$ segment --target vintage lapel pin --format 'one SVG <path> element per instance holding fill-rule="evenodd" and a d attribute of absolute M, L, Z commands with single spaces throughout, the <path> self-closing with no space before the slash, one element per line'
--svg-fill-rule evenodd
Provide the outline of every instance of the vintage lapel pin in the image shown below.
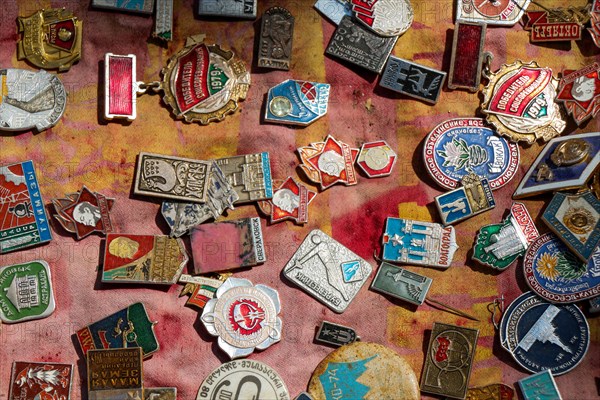
<path fill-rule="evenodd" d="M 255 19 L 257 16 L 257 0 L 198 0 L 198 6 L 197 11 L 199 16 L 204 17 L 240 18 L 241 19 Z"/>
<path fill-rule="evenodd" d="M 463 20 L 471 22 L 483 22 L 489 25 L 511 26 L 520 21 L 531 0 L 456 0 L 456 20 Z"/>
<path fill-rule="evenodd" d="M 158 322 L 152 322 L 149 318 L 143 303 L 135 303 L 103 319 L 93 323 L 77 331 L 76 335 L 84 356 L 92 349 L 108 349 L 140 347 L 142 348 L 144 358 L 148 357 L 153 353 L 159 350 L 159 346 L 154 331 L 154 325 Z"/>
<path fill-rule="evenodd" d="M 269 89 L 265 109 L 265 115 L 264 120 L 268 122 L 289 125 L 307 126 L 323 116 L 327 113 L 330 90 L 330 85 L 321 83 L 295 80 L 287 80 Z"/>
<path fill-rule="evenodd" d="M 177 387 L 170 387 L 152 388 L 144 387 L 144 400 L 177 400 Z"/>
<path fill-rule="evenodd" d="M 322 321 L 318 331 L 315 337 L 315 341 L 337 347 L 352 343 L 361 339 L 357 335 L 355 330 L 352 328 L 326 321 Z"/>
<path fill-rule="evenodd" d="M 245 360 L 241 361 L 231 361 L 223 364 L 213 370 L 204 380 L 200 385 L 196 400 L 215 399 L 224 399 L 231 398 L 232 394 L 239 394 L 245 399 L 265 399 L 290 400 L 291 397 L 283 379 L 272 367 L 259 361 L 253 360 Z M 227 370 L 227 374 L 222 372 Z"/>
<path fill-rule="evenodd" d="M 255 266 L 263 263 L 267 260 L 261 225 L 260 218 L 255 217 L 198 225 L 191 230 L 191 244 L 195 274 L 203 274 Z"/>
<path fill-rule="evenodd" d="M 474 387 L 468 388 L 466 396 L 466 400 L 515 400 L 515 390 L 511 386 L 501 383 L 494 383 L 486 386 Z"/>
<path fill-rule="evenodd" d="M 469 381 L 474 360 L 479 330 L 435 322 L 433 326 L 422 372 L 420 386 L 422 392 L 459 399 L 464 399 L 467 393 Z"/>
<path fill-rule="evenodd" d="M 40 132 L 55 126 L 64 114 L 67 100 L 67 95 L 64 85 L 57 76 L 42 70 L 36 72 L 22 69 L 0 69 L 0 131 L 24 131 L 34 129 Z"/>
<path fill-rule="evenodd" d="M 526 370 L 535 373 L 550 369 L 554 376 L 562 375 L 570 371 L 580 363 L 586 355 L 590 341 L 590 332 L 588 324 L 583 313 L 577 306 L 570 304 L 552 304 L 531 292 L 526 292 L 513 301 L 503 314 L 499 330 L 501 346 L 508 351 L 519 365 Z"/>
<path fill-rule="evenodd" d="M 458 246 L 456 242 L 455 231 L 452 226 L 444 227 L 440 224 L 427 222 L 388 217 L 382 239 L 383 249 L 382 261 L 447 268 L 451 266 L 452 260 Z"/>
<path fill-rule="evenodd" d="M 325 357 L 318 365 L 313 373 L 308 386 L 308 392 L 316 400 L 331 400 L 335 399 L 346 400 L 366 399 L 370 398 L 385 399 L 419 400 L 420 396 L 417 378 L 409 363 L 402 357 L 392 350 L 379 344 L 357 341 L 334 350 Z"/>
<path fill-rule="evenodd" d="M 105 243 L 101 282 L 106 283 L 126 283 L 159 284 L 169 285 L 177 283 L 179 277 L 188 261 L 188 257 L 182 240 L 159 235 L 108 234 Z"/>
<path fill-rule="evenodd" d="M 240 204 L 271 199 L 273 196 L 273 189 L 270 159 L 268 152 L 232 156 L 214 160 L 221 169 L 226 178 L 233 187 L 239 198 L 233 203 Z"/>
<path fill-rule="evenodd" d="M 192 159 L 141 152 L 138 156 L 134 184 L 134 194 L 184 201 L 203 203 L 207 201 L 207 194 L 210 183 L 210 174 L 212 163 L 208 161 L 196 160 Z"/>
<path fill-rule="evenodd" d="M 454 30 L 450 68 L 447 85 L 449 89 L 466 89 L 472 92 L 477 92 L 479 90 L 483 60 L 483 54 L 487 24 L 482 22 L 470 22 L 457 20 Z"/>
<path fill-rule="evenodd" d="M 0 268 L 0 320 L 7 324 L 45 318 L 51 315 L 55 309 L 55 301 L 50 268 L 47 262 L 40 260 L 36 260 L 24 263 L 11 265 Z"/>
<path fill-rule="evenodd" d="M 541 236 L 531 244 L 523 260 L 523 271 L 527 284 L 537 295 L 553 303 L 572 303 L 595 297 L 600 295 L 600 247 L 597 247 L 589 261 L 583 262 L 572 252 L 553 233 L 548 233 Z"/>
<path fill-rule="evenodd" d="M 598 296 L 593 298 L 588 301 L 588 311 L 591 313 L 600 313 L 600 296 Z"/>
<path fill-rule="evenodd" d="M 471 258 L 481 264 L 503 271 L 515 263 L 518 258 L 524 255 L 529 245 L 539 237 L 539 233 L 527 209 L 523 203 L 515 202 L 511 207 L 509 216 L 505 220 L 500 223 L 483 226 L 478 232 L 475 241 Z"/>
<path fill-rule="evenodd" d="M 435 197 L 436 206 L 440 214 L 444 226 L 456 223 L 488 210 L 494 208 L 495 202 L 492 192 L 487 179 L 481 178 L 476 173 L 469 173 L 462 178 L 461 182 L 463 186 L 457 188 L 441 195 Z"/>
<path fill-rule="evenodd" d="M 172 111 L 175 119 L 183 119 L 187 122 L 197 122 L 203 125 L 224 119 L 226 115 L 234 113 L 238 108 L 238 101 L 245 99 L 250 83 L 250 75 L 242 61 L 236 59 L 233 52 L 224 50 L 218 45 L 207 45 L 203 43 L 204 35 L 188 38 L 185 47 L 168 60 L 167 66 L 162 69 L 162 81 L 147 83 L 136 81 L 136 55 L 119 55 L 107 53 L 104 60 L 105 78 L 104 118 L 108 120 L 115 119 L 126 119 L 131 121 L 136 118 L 136 94 L 143 94 L 150 90 L 163 93 L 163 101 Z"/>
<path fill-rule="evenodd" d="M 82 239 L 94 232 L 99 232 L 105 234 L 113 232 L 113 225 L 110 216 L 110 212 L 114 204 L 114 200 L 96 192 L 92 192 L 84 185 L 81 190 L 76 193 L 76 199 L 69 195 L 65 198 L 52 200 L 56 212 L 53 216 L 61 225 L 66 230 L 70 232 L 75 233 L 78 240 Z"/>
<path fill-rule="evenodd" d="M 132 1 L 122 0 L 92 0 L 91 3 L 92 7 L 96 8 L 100 8 L 118 11 L 123 12 L 145 14 L 152 14 L 154 9 L 154 0 L 136 0 Z"/>
<path fill-rule="evenodd" d="M 563 111 L 556 102 L 558 79 L 554 78 L 550 68 L 542 68 L 534 61 L 527 64 L 517 61 L 511 64 L 503 64 L 496 73 L 486 71 L 490 68 L 488 63 L 484 73 L 489 82 L 483 89 L 484 99 L 481 106 L 481 110 L 486 116 L 487 122 L 494 126 L 499 134 L 507 137 L 514 142 L 524 142 L 530 145 L 539 139 L 545 142 L 561 134 L 566 125 Z"/>
<path fill-rule="evenodd" d="M 591 36 L 594 43 L 597 47 L 600 47 L 600 0 L 593 0 L 591 9 L 590 14 L 590 27 L 586 29 Z"/>
<path fill-rule="evenodd" d="M 253 285 L 248 279 L 234 278 L 229 278 L 216 290 L 216 297 L 207 302 L 200 317 L 202 323 L 210 334 L 218 337 L 218 346 L 232 359 L 245 357 L 251 354 L 255 349 L 263 350 L 280 341 L 282 332 L 282 321 L 279 315 L 281 308 L 278 291 L 261 284 Z"/>
<path fill-rule="evenodd" d="M 375 291 L 412 304 L 419 305 L 426 303 L 436 308 L 443 307 L 442 310 L 448 312 L 448 310 L 454 313 L 473 320 L 478 321 L 476 318 L 457 309 L 435 300 L 427 298 L 427 293 L 432 283 L 432 279 L 427 277 L 385 262 L 382 262 L 371 284 L 371 289 Z"/>
<path fill-rule="evenodd" d="M 72 385 L 73 369 L 73 365 L 60 363 L 48 362 L 30 362 L 14 361 L 12 367 L 8 400 L 69 400 Z"/>
<path fill-rule="evenodd" d="M 582 188 L 589 180 L 600 163 L 600 132 L 587 133 L 570 135 L 553 139 L 544 147 L 523 178 L 513 195 L 514 200 L 551 191 L 557 191 Z"/>
<path fill-rule="evenodd" d="M 152 36 L 161 40 L 166 41 L 171 41 L 173 38 L 173 4 L 174 0 L 156 0 L 156 11 L 154 19 L 154 28 Z"/>
<path fill-rule="evenodd" d="M 542 219 L 546 224 L 579 258 L 585 262 L 589 260 L 592 254 L 600 244 L 600 200 L 594 196 L 591 192 L 587 191 L 586 192 L 577 194 L 569 195 L 561 193 L 555 193 L 551 201 L 542 215 Z"/>
<path fill-rule="evenodd" d="M 521 391 L 524 400 L 562 400 L 562 397 L 559 391 L 551 371 L 550 370 L 546 370 L 521 379 L 517 382 Z"/>
<path fill-rule="evenodd" d="M 0 166 L 0 254 L 6 253 L 40 244 L 50 242 L 52 235 L 32 160 L 24 162 Z"/>
<path fill-rule="evenodd" d="M 223 283 L 223 280 L 198 276 L 193 276 L 185 274 L 182 274 L 179 279 L 178 283 L 185 285 L 179 296 L 189 295 L 186 305 L 189 306 L 194 306 L 203 309 L 207 302 L 211 299 L 215 297 L 216 291 Z"/>
<path fill-rule="evenodd" d="M 207 200 L 204 204 L 192 203 L 187 203 L 164 201 L 161 206 L 161 214 L 171 229 L 170 236 L 175 237 L 179 237 L 185 234 L 192 228 L 210 219 L 218 219 L 226 209 L 234 209 L 234 204 L 239 198 L 237 193 L 229 182 L 216 162 L 213 161 L 210 171 L 209 185 L 207 191 Z"/>
<path fill-rule="evenodd" d="M 351 147 L 347 144 L 337 140 L 333 136 L 329 135 L 324 142 L 311 143 L 310 145 L 298 148 L 298 152 L 302 163 L 300 166 L 310 180 L 320 185 L 320 190 L 325 190 L 338 182 L 348 186 L 357 184 L 357 175 L 354 167 L 354 163 L 358 155 L 359 150 Z"/>
<path fill-rule="evenodd" d="M 526 14 L 527 20 L 524 26 L 525 30 L 530 31 L 530 39 L 531 43 L 581 40 L 583 27 L 590 19 L 590 15 L 588 6 L 580 7 L 573 7 L 548 9 L 535 2 L 538 7 L 542 7 L 543 10 L 527 11 Z"/>
<path fill-rule="evenodd" d="M 357 20 L 377 34 L 381 36 L 390 37 L 400 36 L 409 29 L 412 24 L 414 16 L 414 12 L 410 0 L 350 0 L 354 14 Z"/>
<path fill-rule="evenodd" d="M 320 12 L 324 16 L 336 25 L 339 25 L 344 16 L 352 17 L 352 3 L 348 0 L 317 0 L 314 5 L 314 8 Z"/>
<path fill-rule="evenodd" d="M 364 143 L 361 147 L 356 163 L 359 168 L 370 178 L 384 177 L 390 175 L 397 159 L 397 155 L 384 140 L 379 141 Z"/>
<path fill-rule="evenodd" d="M 265 214 L 269 216 L 269 220 L 271 224 L 280 222 L 286 220 L 292 220 L 296 224 L 304 224 L 308 222 L 308 206 L 317 194 L 317 193 L 309 190 L 303 185 L 295 180 L 290 175 L 275 191 L 271 200 L 261 201 L 258 204 L 260 210 Z"/>
<path fill-rule="evenodd" d="M 143 383 L 142 352 L 141 348 L 138 347 L 134 348 L 102 349 L 94 349 L 89 351 L 87 355 L 87 374 L 88 400 L 95 400 L 114 399 L 112 400 L 129 399 L 142 400 L 144 391 Z"/>
<path fill-rule="evenodd" d="M 437 103 L 446 77 L 446 72 L 437 70 L 406 60 L 393 56 L 389 56 L 386 66 L 378 85 L 391 90 L 432 104 Z"/>
<path fill-rule="evenodd" d="M 290 69 L 292 53 L 292 49 L 294 26 L 294 18 L 288 10 L 282 7 L 276 6 L 270 8 L 265 11 L 262 17 L 258 48 L 258 59 L 257 63 L 259 67 L 286 70 Z"/>
<path fill-rule="evenodd" d="M 301 392 L 299 395 L 294 398 L 294 400 L 314 400 L 312 396 L 311 396 L 306 392 Z"/>
<path fill-rule="evenodd" d="M 26 59 L 37 67 L 44 69 L 58 69 L 61 73 L 69 70 L 71 66 L 81 58 L 82 34 L 82 22 L 69 11 L 64 8 L 53 8 L 45 10 L 40 10 L 28 17 L 18 17 L 19 32 L 23 35 L 17 42 L 17 60 Z"/>
<path fill-rule="evenodd" d="M 337 27 L 326 49 L 325 53 L 331 56 L 366 69 L 377 74 L 380 74 L 397 40 L 397 37 L 382 37 L 368 29 L 348 16 L 344 16 Z"/>
<path fill-rule="evenodd" d="M 558 90 L 557 101 L 562 103 L 578 125 L 580 125 L 589 118 L 595 118 L 600 111 L 600 64 L 596 62 L 577 70 L 567 70 L 563 71 Z"/>
<path fill-rule="evenodd" d="M 462 179 L 469 173 L 473 172 L 483 178 L 487 179 L 492 190 L 500 189 L 513 179 L 517 172 L 519 165 L 520 155 L 518 145 L 496 135 L 494 131 L 484 125 L 483 119 L 477 118 L 455 118 L 443 122 L 438 125 L 428 134 L 423 147 L 423 156 L 427 170 L 431 176 L 441 187 L 451 190 L 457 188 Z"/>
<path fill-rule="evenodd" d="M 320 230 L 314 229 L 306 237 L 283 270 L 283 275 L 297 286 L 337 313 L 343 313 L 355 297 L 370 275 L 372 268 L 366 261 Z"/>

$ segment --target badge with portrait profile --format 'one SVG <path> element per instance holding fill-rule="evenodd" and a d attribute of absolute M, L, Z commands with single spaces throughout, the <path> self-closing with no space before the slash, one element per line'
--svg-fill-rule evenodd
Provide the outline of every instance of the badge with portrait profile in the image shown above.
<path fill-rule="evenodd" d="M 567 70 L 563 71 L 558 90 L 557 101 L 562 102 L 577 124 L 580 125 L 589 118 L 594 118 L 600 110 L 600 64 L 597 62 L 577 70 Z"/>
<path fill-rule="evenodd" d="M 310 191 L 303 185 L 299 183 L 290 176 L 274 191 L 273 198 L 269 200 L 259 202 L 258 204 L 261 211 L 269 216 L 271 224 L 287 220 L 291 220 L 298 224 L 303 224 L 308 222 L 308 206 L 316 195 L 316 192 Z"/>

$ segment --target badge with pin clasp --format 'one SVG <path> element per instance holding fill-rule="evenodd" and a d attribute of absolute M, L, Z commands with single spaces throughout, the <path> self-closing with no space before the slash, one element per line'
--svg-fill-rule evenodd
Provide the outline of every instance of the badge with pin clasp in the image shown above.
<path fill-rule="evenodd" d="M 413 21 L 414 13 L 412 6 L 409 0 L 350 0 L 354 14 L 357 20 L 377 34 L 386 37 L 393 37 L 400 36 L 409 29 Z"/>
<path fill-rule="evenodd" d="M 110 212 L 114 204 L 114 199 L 105 196 L 99 193 L 90 191 L 85 185 L 76 193 L 67 194 L 65 198 L 52 199 L 52 203 L 56 212 L 53 216 L 66 231 L 76 234 L 77 241 L 82 239 L 94 232 L 99 232 L 103 234 L 107 234 L 113 232 L 113 225 L 110 216 Z"/>
<path fill-rule="evenodd" d="M 314 5 L 314 8 L 323 14 L 327 18 L 336 25 L 339 25 L 344 16 L 352 17 L 352 6 L 350 0 L 317 0 Z"/>
<path fill-rule="evenodd" d="M 356 341 L 360 339 L 353 328 L 348 327 L 326 321 L 323 321 L 320 326 L 318 331 L 315 337 L 315 341 L 339 347 Z"/>
<path fill-rule="evenodd" d="M 55 126 L 64 114 L 67 100 L 67 95 L 64 85 L 57 76 L 42 70 L 36 72 L 20 69 L 0 69 L 0 131 L 24 131 L 34 129 L 40 132 Z"/>
<path fill-rule="evenodd" d="M 561 134 L 566 125 L 563 111 L 556 101 L 558 83 L 558 79 L 554 78 L 550 68 L 543 68 L 533 61 L 526 64 L 520 61 L 514 63 L 502 65 L 497 72 L 489 74 L 489 81 L 483 90 L 484 99 L 481 105 L 481 110 L 486 116 L 487 122 L 494 126 L 499 134 L 507 137 L 514 142 L 522 141 L 531 144 L 540 139 L 545 142 Z"/>
<path fill-rule="evenodd" d="M 546 370 L 524 378 L 517 382 L 523 395 L 523 400 L 562 400 L 562 397 L 559 391 L 551 371 L 550 370 Z"/>
<path fill-rule="evenodd" d="M 385 141 L 381 140 L 382 141 L 369 142 L 362 145 L 356 162 L 359 168 L 370 178 L 384 177 L 390 175 L 397 159 L 397 155 Z"/>
<path fill-rule="evenodd" d="M 600 111 L 600 64 L 597 62 L 577 70 L 567 70 L 563 71 L 558 90 L 557 101 L 562 103 L 578 125 L 580 125 L 589 118 L 595 118 Z"/>
<path fill-rule="evenodd" d="M 444 227 L 436 223 L 388 217 L 382 239 L 383 248 L 382 259 L 386 261 L 408 264 L 413 264 L 445 268 L 450 268 L 454 254 L 458 248 L 455 235 L 455 231 L 452 226 Z"/>
<path fill-rule="evenodd" d="M 69 400 L 72 385 L 73 369 L 73 365 L 60 363 L 48 362 L 29 362 L 15 361 L 12 365 L 12 369 L 10 381 L 10 388 L 7 400 Z"/>
<path fill-rule="evenodd" d="M 257 15 L 257 0 L 198 0 L 198 6 L 197 11 L 199 16 L 203 17 L 207 16 L 218 17 L 225 17 L 245 19 L 255 19 Z"/>
<path fill-rule="evenodd" d="M 478 214 L 489 210 L 495 207 L 495 201 L 487 179 L 481 178 L 476 173 L 469 173 L 461 179 L 462 186 L 441 195 L 435 197 L 435 202 L 444 226 L 459 222 Z"/>
<path fill-rule="evenodd" d="M 207 302 L 200 317 L 201 322 L 210 334 L 218 337 L 218 346 L 232 359 L 245 357 L 251 354 L 255 349 L 263 350 L 280 341 L 282 332 L 282 321 L 279 315 L 281 308 L 278 291 L 261 284 L 253 285 L 248 279 L 234 278 L 229 278 L 216 290 L 216 297 Z"/>
<path fill-rule="evenodd" d="M 258 205 L 261 211 L 268 215 L 270 219 L 270 223 L 277 223 L 286 220 L 291 220 L 298 224 L 303 224 L 308 222 L 308 206 L 317 194 L 317 193 L 309 190 L 303 185 L 299 183 L 290 176 L 275 190 L 271 200 L 258 202 Z"/>
<path fill-rule="evenodd" d="M 531 0 L 456 0 L 456 19 L 458 20 L 486 22 L 489 25 L 511 26 L 520 21 Z"/>
<path fill-rule="evenodd" d="M 454 31 L 450 69 L 448 77 L 448 89 L 466 89 L 472 92 L 477 92 L 479 90 L 483 60 L 483 51 L 487 24 L 480 22 L 470 22 L 458 20 L 455 25 Z"/>
<path fill-rule="evenodd" d="M 306 126 L 310 124 L 323 116 L 327 113 L 330 90 L 330 85 L 321 83 L 295 80 L 287 80 L 269 89 L 267 99 L 267 104 L 265 108 L 265 121 L 273 123 Z"/>
<path fill-rule="evenodd" d="M 405 95 L 433 104 L 437 103 L 440 94 L 446 77 L 446 72 L 437 70 L 406 60 L 392 56 L 391 55 L 388 59 L 384 72 L 379 82 L 380 86 Z"/>
<path fill-rule="evenodd" d="M 292 46 L 294 26 L 294 18 L 288 10 L 282 7 L 277 6 L 269 8 L 265 11 L 262 17 L 261 28 L 258 47 L 258 61 L 257 63 L 259 67 L 285 70 L 290 70 L 292 51 Z"/>
<path fill-rule="evenodd" d="M 133 348 L 105 349 L 96 349 L 90 350 L 87 354 L 87 374 L 88 396 L 88 400 L 115 400 L 142 399 L 144 391 L 143 382 L 143 370 L 142 366 L 143 362 L 142 357 L 143 353 L 141 348 L 137 347 Z"/>
<path fill-rule="evenodd" d="M 69 70 L 71 66 L 81 58 L 82 34 L 82 22 L 69 11 L 63 8 L 40 10 L 28 17 L 18 17 L 19 32 L 23 34 L 17 43 L 17 60 L 26 59 L 37 67 L 44 69 L 58 69 L 61 73 Z"/>
<path fill-rule="evenodd" d="M 514 200 L 551 191 L 558 191 L 582 188 L 590 179 L 595 170 L 600 164 L 600 132 L 592 132 L 590 133 L 576 134 L 553 139 L 544 147 L 523 178 L 513 195 Z"/>

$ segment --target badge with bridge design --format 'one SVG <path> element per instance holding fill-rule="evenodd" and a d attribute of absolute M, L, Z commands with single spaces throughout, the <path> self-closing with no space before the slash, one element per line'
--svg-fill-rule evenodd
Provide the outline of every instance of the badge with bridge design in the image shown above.
<path fill-rule="evenodd" d="M 527 209 L 523 203 L 515 202 L 511 207 L 509 216 L 503 222 L 482 227 L 477 234 L 471 258 L 483 265 L 489 266 L 502 271 L 515 263 L 518 258 L 524 255 L 529 245 L 539 237 L 539 233 Z"/>
<path fill-rule="evenodd" d="M 287 80 L 269 89 L 265 111 L 265 121 L 273 123 L 305 126 L 309 125 L 326 114 L 328 109 L 328 103 L 330 91 L 330 85 L 321 83 L 295 80 Z"/>
<path fill-rule="evenodd" d="M 318 331 L 315 337 L 315 341 L 331 345 L 338 347 L 344 345 L 352 343 L 360 339 L 353 328 L 348 327 L 326 321 L 323 321 L 320 326 Z"/>
<path fill-rule="evenodd" d="M 380 86 L 405 95 L 433 104 L 437 103 L 440 94 L 446 78 L 446 72 L 437 70 L 396 57 L 390 56 L 388 59 L 387 64 L 379 82 Z"/>
<path fill-rule="evenodd" d="M 532 292 L 526 292 L 514 300 L 505 311 L 502 317 L 499 330 L 501 346 L 508 351 L 519 365 L 526 370 L 535 373 L 541 372 L 549 369 L 554 376 L 562 375 L 572 370 L 582 361 L 586 354 L 590 343 L 590 330 L 584 314 L 577 306 L 570 304 L 553 304 L 539 297 Z"/>
<path fill-rule="evenodd" d="M 466 219 L 495 207 L 495 201 L 487 179 L 481 179 L 476 173 L 469 173 L 462 178 L 461 182 L 463 186 L 441 195 L 435 197 L 435 202 L 444 225 L 448 225 L 459 222 Z"/>
<path fill-rule="evenodd" d="M 423 151 L 425 165 L 429 173 L 436 182 L 445 189 L 455 189 L 468 173 L 473 172 L 479 176 L 488 180 L 491 189 L 495 190 L 504 186 L 514 178 L 518 169 L 520 157 L 519 146 L 496 135 L 494 131 L 486 126 L 482 118 L 457 118 L 443 121 L 431 131 L 425 140 Z"/>

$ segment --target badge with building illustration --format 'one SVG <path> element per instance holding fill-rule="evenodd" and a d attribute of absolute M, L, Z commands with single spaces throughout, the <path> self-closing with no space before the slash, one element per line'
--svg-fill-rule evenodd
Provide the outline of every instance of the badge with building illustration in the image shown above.
<path fill-rule="evenodd" d="M 556 192 L 551 201 L 542 215 L 542 219 L 546 224 L 582 261 L 587 262 L 590 258 L 592 254 L 600 245 L 600 200 L 594 196 L 591 192 L 587 192 L 571 195 Z"/>
<path fill-rule="evenodd" d="M 82 239 L 94 232 L 99 232 L 105 234 L 109 233 L 113 231 L 113 225 L 109 214 L 114 204 L 114 200 L 96 192 L 91 192 L 87 187 L 83 186 L 81 190 L 75 193 L 67 194 L 65 198 L 52 199 L 52 203 L 56 212 L 53 216 L 66 231 L 76 234 L 78 240 Z"/>
<path fill-rule="evenodd" d="M 382 260 L 386 261 L 407 264 L 413 264 L 445 268 L 450 267 L 454 254 L 458 248 L 453 226 L 443 227 L 439 224 L 427 222 L 388 217 L 386 221 L 386 227 L 382 238 L 383 250 Z"/>
<path fill-rule="evenodd" d="M 267 200 L 273 197 L 273 187 L 269 152 L 263 152 L 261 153 L 249 154 L 227 157 L 214 160 L 221 169 L 227 180 L 237 193 L 238 197 L 234 204 L 247 203 L 262 200 Z"/>
<path fill-rule="evenodd" d="M 8 396 L 8 400 L 69 400 L 72 385 L 73 365 L 67 364 L 48 362 L 29 362 L 15 361 L 12 365 L 12 370 L 10 382 L 10 392 Z"/>
<path fill-rule="evenodd" d="M 106 239 L 102 271 L 102 283 L 126 283 L 159 284 L 170 285 L 176 283 L 188 261 L 188 257 L 182 240 L 160 235 L 109 234 Z"/>
<path fill-rule="evenodd" d="M 384 71 L 379 82 L 380 86 L 411 97 L 433 104 L 437 103 L 440 94 L 446 78 L 446 72 L 437 70 L 406 60 L 392 56 L 391 55 L 388 60 Z"/>
<path fill-rule="evenodd" d="M 526 281 L 530 288 L 541 297 L 554 303 L 571 303 L 595 297 L 600 295 L 600 247 L 596 248 L 589 261 L 583 262 L 572 252 L 553 233 L 548 233 L 541 236 L 531 244 L 523 260 L 523 270 Z"/>
<path fill-rule="evenodd" d="M 451 191 L 435 197 L 435 202 L 444 225 L 448 225 L 459 222 L 466 219 L 495 207 L 495 201 L 489 184 L 486 178 L 480 178 L 476 173 L 469 173 L 461 179 L 462 186 Z"/>
<path fill-rule="evenodd" d="M 25 263 L 6 266 L 0 269 L 0 320 L 6 324 L 44 318 L 52 314 L 55 308 L 55 303 L 50 268 L 46 261 L 36 260 Z"/>
<path fill-rule="evenodd" d="M 515 202 L 511 207 L 509 216 L 503 222 L 482 227 L 477 234 L 471 258 L 476 261 L 482 264 L 502 271 L 513 265 L 518 258 L 524 255 L 528 247 L 534 240 L 538 238 L 539 233 L 527 209 L 523 203 Z"/>
<path fill-rule="evenodd" d="M 159 346 L 154 331 L 154 325 L 158 322 L 152 322 L 149 318 L 143 303 L 135 303 L 130 306 L 89 325 L 81 329 L 76 332 L 77 339 L 84 355 L 90 350 L 95 349 L 116 349 L 121 348 L 142 347 L 144 359 L 158 350 Z"/>
<path fill-rule="evenodd" d="M 502 187 L 512 180 L 518 169 L 520 157 L 518 146 L 495 134 L 493 130 L 484 125 L 483 119 L 477 118 L 455 118 L 443 122 L 434 128 L 426 138 L 423 150 L 423 158 L 428 172 L 439 185 L 446 189 L 455 189 L 466 175 L 472 172 L 488 180 L 491 189 L 495 190 Z"/>

